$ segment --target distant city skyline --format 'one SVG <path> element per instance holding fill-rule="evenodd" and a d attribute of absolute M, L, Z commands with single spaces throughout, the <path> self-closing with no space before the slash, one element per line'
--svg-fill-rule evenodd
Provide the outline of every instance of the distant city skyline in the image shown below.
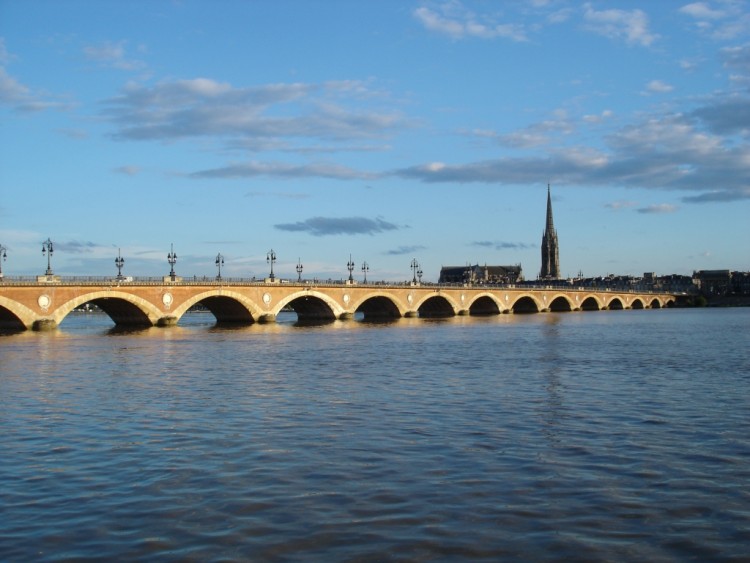
<path fill-rule="evenodd" d="M 469 264 L 520 264 L 527 280 L 541 272 L 540 242 L 545 226 L 546 187 L 550 184 L 562 277 L 691 273 L 695 270 L 750 270 L 750 5 L 743 0 L 637 2 L 545 0 L 494 2 L 481 0 L 344 2 L 136 1 L 0 1 L 0 243 L 8 254 L 1 271 L 7 276 L 44 274 L 43 240 L 53 241 L 52 269 L 59 275 L 117 275 L 115 259 L 121 251 L 124 276 L 164 276 L 171 270 L 167 258 L 173 243 L 178 276 L 214 276 L 219 252 L 224 277 L 266 277 L 268 251 L 275 250 L 275 276 L 294 280 L 301 262 L 305 278 L 346 279 L 350 255 L 357 280 L 366 261 L 368 280 L 408 281 L 416 258 L 427 282 L 437 280 L 442 266 Z"/>

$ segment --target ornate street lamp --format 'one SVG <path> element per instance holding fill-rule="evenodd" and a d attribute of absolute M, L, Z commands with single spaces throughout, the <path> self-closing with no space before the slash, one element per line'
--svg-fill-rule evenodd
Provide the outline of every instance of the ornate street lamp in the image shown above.
<path fill-rule="evenodd" d="M 216 278 L 217 281 L 220 281 L 222 279 L 221 272 L 221 268 L 224 264 L 224 258 L 222 254 L 218 252 L 215 262 L 216 267 L 217 266 L 218 270 L 218 274 Z"/>
<path fill-rule="evenodd" d="M 51 256 L 54 250 L 52 241 L 48 238 L 47 240 L 43 242 L 42 247 L 42 253 L 43 257 L 46 253 L 47 259 L 47 269 L 45 273 L 48 276 L 53 275 L 53 272 L 51 268 Z"/>
<path fill-rule="evenodd" d="M 296 266 L 296 271 L 298 274 L 298 282 L 301 282 L 301 277 L 303 270 L 303 266 L 299 258 L 298 259 L 298 263 Z"/>
<path fill-rule="evenodd" d="M 2 267 L 2 261 L 8 260 L 7 259 L 7 248 L 1 244 L 0 245 L 0 282 L 3 278 Z"/>
<path fill-rule="evenodd" d="M 411 268 L 413 271 L 413 278 L 412 282 L 415 286 L 417 283 L 417 271 L 419 270 L 420 266 L 417 260 L 413 259 L 411 262 Z M 421 269 L 420 271 L 420 277 L 421 275 Z"/>
<path fill-rule="evenodd" d="M 362 266 L 363 278 L 363 283 L 367 284 L 367 273 L 369 270 L 369 266 L 366 261 L 365 261 Z"/>
<path fill-rule="evenodd" d="M 118 255 L 115 259 L 115 264 L 118 270 L 117 278 L 115 279 L 120 280 L 124 279 L 123 278 L 121 271 L 124 265 L 125 260 L 121 256 L 121 251 L 119 247 L 118 249 Z"/>
<path fill-rule="evenodd" d="M 173 244 L 172 242 L 170 253 L 168 253 L 167 260 L 171 267 L 170 272 L 171 281 L 175 281 L 176 275 L 174 270 L 174 266 L 177 260 L 177 256 L 174 252 L 173 248 Z"/>
<path fill-rule="evenodd" d="M 276 255 L 272 248 L 267 254 L 267 261 L 270 265 L 270 275 L 269 277 L 272 282 L 275 278 L 273 270 L 273 265 L 276 260 Z"/>
<path fill-rule="evenodd" d="M 347 268 L 349 272 L 349 276 L 348 280 L 349 282 L 353 282 L 353 277 L 352 273 L 354 269 L 355 265 L 352 260 L 351 254 L 350 253 L 350 258 L 347 264 Z"/>
<path fill-rule="evenodd" d="M 421 278 L 423 274 L 421 267 L 419 267 L 416 273 L 419 282 L 421 285 Z"/>

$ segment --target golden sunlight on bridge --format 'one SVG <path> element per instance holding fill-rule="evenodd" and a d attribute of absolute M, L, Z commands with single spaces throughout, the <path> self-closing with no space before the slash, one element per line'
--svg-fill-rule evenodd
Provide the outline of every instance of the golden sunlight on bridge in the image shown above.
<path fill-rule="evenodd" d="M 21 330 L 28 329 L 40 330 L 57 327 L 71 311 L 88 303 L 98 306 L 119 326 L 172 326 L 192 307 L 202 305 L 213 313 L 218 323 L 250 324 L 257 322 L 273 322 L 282 309 L 294 309 L 300 321 L 318 321 L 353 318 L 359 312 L 368 320 L 408 317 L 448 317 L 458 315 L 494 315 L 508 313 L 523 313 L 663 308 L 675 302 L 674 294 L 569 287 L 456 285 L 321 283 L 190 281 L 122 281 L 103 279 L 96 281 L 67 281 L 56 277 L 52 282 L 17 282 L 0 284 L 0 328 Z"/>

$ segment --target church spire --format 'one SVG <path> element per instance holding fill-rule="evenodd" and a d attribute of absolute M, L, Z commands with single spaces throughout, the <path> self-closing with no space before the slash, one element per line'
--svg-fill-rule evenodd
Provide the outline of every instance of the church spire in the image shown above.
<path fill-rule="evenodd" d="M 545 231 L 551 233 L 555 233 L 553 218 L 550 189 L 550 185 L 548 184 L 547 204 L 546 221 L 546 226 Z"/>
<path fill-rule="evenodd" d="M 560 279 L 559 255 L 558 240 L 554 226 L 551 199 L 550 186 L 548 183 L 547 205 L 546 224 L 542 239 L 541 251 L 542 265 L 540 275 L 541 279 Z"/>

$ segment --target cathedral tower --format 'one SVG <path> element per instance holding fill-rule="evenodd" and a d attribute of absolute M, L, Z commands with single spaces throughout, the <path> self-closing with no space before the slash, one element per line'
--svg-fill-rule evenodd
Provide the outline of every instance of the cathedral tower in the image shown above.
<path fill-rule="evenodd" d="M 541 279 L 560 279 L 560 273 L 558 239 L 554 226 L 550 192 L 550 187 L 548 183 L 547 211 L 546 216 L 546 224 L 542 239 L 541 249 L 542 261 L 540 276 Z"/>

